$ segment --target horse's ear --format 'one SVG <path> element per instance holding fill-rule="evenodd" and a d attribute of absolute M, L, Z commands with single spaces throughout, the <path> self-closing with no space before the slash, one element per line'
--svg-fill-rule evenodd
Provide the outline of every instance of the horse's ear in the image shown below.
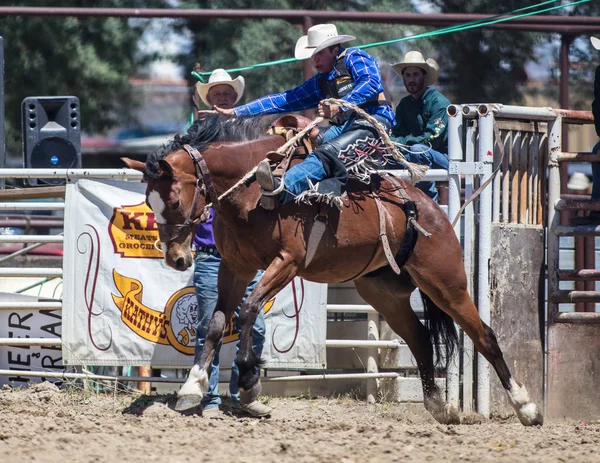
<path fill-rule="evenodd" d="M 173 177 L 174 175 L 173 169 L 171 165 L 165 160 L 161 158 L 158 162 L 159 166 L 161 170 L 161 175 L 164 175 L 169 177 Z"/>
<path fill-rule="evenodd" d="M 121 159 L 127 166 L 128 167 L 132 169 L 140 172 L 144 174 L 143 175 L 142 182 L 145 183 L 147 182 L 147 176 L 145 167 L 146 167 L 145 163 L 140 161 L 134 160 L 126 157 L 122 157 Z"/>
<path fill-rule="evenodd" d="M 145 163 L 125 157 L 122 157 L 121 160 L 130 168 L 143 173 L 145 170 Z"/>

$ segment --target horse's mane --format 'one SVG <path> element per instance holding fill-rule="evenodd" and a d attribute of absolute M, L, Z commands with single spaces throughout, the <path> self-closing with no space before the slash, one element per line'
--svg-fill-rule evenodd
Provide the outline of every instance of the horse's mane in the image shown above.
<path fill-rule="evenodd" d="M 235 142 L 256 140 L 265 137 L 266 125 L 262 117 L 238 118 L 225 120 L 215 115 L 211 115 L 203 119 L 197 120 L 188 128 L 186 133 L 176 135 L 172 140 L 158 148 L 147 157 L 146 164 L 146 175 L 151 178 L 159 178 L 160 172 L 158 161 L 165 158 L 169 153 L 183 149 L 187 143 L 201 152 L 207 149 L 210 144 L 217 142 Z"/>

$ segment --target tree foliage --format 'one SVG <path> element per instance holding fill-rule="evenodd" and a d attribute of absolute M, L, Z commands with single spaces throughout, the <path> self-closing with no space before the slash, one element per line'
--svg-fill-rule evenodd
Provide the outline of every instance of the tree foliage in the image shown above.
<path fill-rule="evenodd" d="M 283 20 L 270 19 L 260 20 L 223 19 L 180 21 L 180 29 L 191 33 L 192 45 L 190 52 L 179 57 L 180 62 L 189 73 L 197 61 L 205 72 L 217 68 L 233 69 L 259 63 L 293 57 L 296 41 L 303 33 L 302 28 Z M 295 9 L 349 11 L 396 11 L 411 12 L 413 8 L 409 0 L 306 0 L 300 2 L 288 0 L 198 0 L 194 1 L 184 1 L 182 7 L 237 9 Z M 267 94 L 295 87 L 303 81 L 302 63 L 298 62 L 243 72 L 246 83 L 245 101 Z M 331 21 L 336 24 L 339 33 L 353 35 L 358 39 L 348 44 L 353 46 L 393 39 L 403 36 L 408 28 L 398 25 Z M 391 81 L 393 72 L 385 63 L 400 61 L 402 53 L 399 46 L 386 46 L 368 49 L 369 53 L 378 58 L 385 78 Z M 196 80 L 190 77 L 190 83 L 194 84 Z"/>
<path fill-rule="evenodd" d="M 10 153 L 16 154 L 20 152 L 21 101 L 27 96 L 44 96 L 73 95 L 79 97 L 81 104 L 81 120 L 83 129 L 94 132 L 104 130 L 128 115 L 132 105 L 128 81 L 144 58 L 138 52 L 138 42 L 144 29 L 145 21 L 122 18 L 110 18 L 92 17 L 86 18 L 35 16 L 7 16 L 0 19 L 0 34 L 4 38 L 7 147 Z M 162 0 L 104 0 L 102 7 L 164 7 Z M 98 3 L 92 0 L 71 0 L 69 7 L 95 7 Z M 65 6 L 62 0 L 42 0 L 35 6 Z M 31 2 L 23 0 L 13 0 L 13 6 L 31 6 Z"/>
<path fill-rule="evenodd" d="M 570 37 L 566 36 L 569 42 L 569 59 L 570 63 L 569 76 L 569 87 L 570 95 L 569 107 L 574 109 L 589 110 L 593 99 L 593 85 L 595 69 L 600 65 L 600 51 L 593 49 L 588 36 Z M 600 15 L 600 2 L 593 1 L 575 6 L 566 11 L 560 10 L 561 14 L 572 16 L 583 16 L 596 17 Z M 557 35 L 550 38 L 554 65 L 550 69 L 550 75 L 553 81 L 558 82 L 560 75 L 560 37 Z M 545 87 L 543 94 L 557 101 L 559 100 L 559 85 Z M 600 37 L 600 31 L 594 35 Z"/>
<path fill-rule="evenodd" d="M 443 82 L 453 100 L 463 103 L 484 102 L 496 102 L 516 104 L 522 102 L 522 94 L 519 86 L 528 80 L 524 65 L 528 60 L 536 61 L 534 45 L 541 43 L 542 38 L 539 34 L 506 30 L 476 28 L 470 30 L 443 35 L 433 39 L 439 56 Z M 520 8 L 539 3 L 539 0 L 507 0 L 503 2 L 493 2 L 489 0 L 433 0 L 442 13 L 501 14 Z"/>

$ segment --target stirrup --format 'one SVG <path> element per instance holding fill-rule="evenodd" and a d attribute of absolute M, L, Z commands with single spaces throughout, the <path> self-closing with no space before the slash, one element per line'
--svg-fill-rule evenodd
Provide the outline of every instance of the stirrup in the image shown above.
<path fill-rule="evenodd" d="M 284 183 L 281 179 L 277 179 L 273 174 L 270 166 L 267 160 L 259 162 L 256 172 L 256 179 L 260 186 L 261 195 L 260 204 L 265 210 L 274 210 L 280 200 L 278 198 L 284 188 Z"/>

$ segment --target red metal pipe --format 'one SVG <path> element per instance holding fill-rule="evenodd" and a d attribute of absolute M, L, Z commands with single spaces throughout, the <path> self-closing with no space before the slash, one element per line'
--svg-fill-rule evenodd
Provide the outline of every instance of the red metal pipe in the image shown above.
<path fill-rule="evenodd" d="M 303 60 L 303 67 L 304 79 L 307 80 L 312 77 L 314 73 L 312 64 L 311 60 Z M 313 24 L 311 16 L 305 16 L 303 19 L 303 33 L 308 35 L 308 30 Z"/>
<path fill-rule="evenodd" d="M 575 110 L 563 109 L 554 109 L 554 111 L 562 116 L 562 122 L 568 124 L 592 124 L 594 121 L 593 113 L 590 111 Z M 568 86 L 564 89 L 567 93 L 567 100 L 568 98 Z M 562 87 L 563 84 L 561 79 L 561 91 L 563 90 Z M 566 152 L 567 150 L 563 148 L 562 152 Z"/>
<path fill-rule="evenodd" d="M 569 110 L 569 88 L 568 84 L 569 74 L 569 48 L 572 38 L 569 36 L 561 35 L 560 63 L 560 86 L 559 99 L 561 109 Z M 561 194 L 567 193 L 568 171 L 568 166 L 564 162 L 560 167 L 561 188 L 560 188 Z M 583 268 L 583 260 L 579 260 L 579 257 L 583 258 L 583 254 L 577 252 L 579 246 L 583 246 L 583 240 L 575 239 L 575 264 L 576 268 Z M 562 123 L 562 130 L 561 134 L 562 140 L 562 151 L 568 152 L 568 126 Z M 566 211 L 560 212 L 560 224 L 567 224 L 572 214 Z M 583 289 L 578 287 L 578 290 Z"/>
<path fill-rule="evenodd" d="M 67 16 L 82 17 L 89 16 L 112 17 L 175 18 L 211 19 L 215 18 L 244 19 L 256 19 L 277 18 L 303 25 L 304 18 L 308 16 L 316 22 L 337 21 L 349 21 L 405 24 L 431 26 L 448 26 L 490 18 L 490 15 L 476 14 L 432 14 L 377 12 L 345 12 L 302 10 L 270 10 L 252 9 L 246 10 L 224 9 L 145 9 L 123 8 L 21 7 L 0 7 L 0 16 Z M 545 31 L 552 32 L 590 33 L 600 29 L 600 17 L 572 16 L 535 15 L 516 19 L 484 27 L 512 29 L 517 25 L 519 29 L 540 31 L 539 26 L 546 26 Z M 568 29 L 558 30 L 559 26 L 568 27 Z M 538 26 L 534 29 L 528 29 L 528 26 Z M 578 30 L 582 26 L 585 30 Z"/>
<path fill-rule="evenodd" d="M 559 270 L 559 279 L 564 281 L 573 280 L 600 280 L 600 270 L 594 269 L 584 269 L 580 270 Z"/>
<path fill-rule="evenodd" d="M 595 269 L 595 237 L 586 236 L 584 239 L 584 269 Z M 585 291 L 595 291 L 595 282 L 587 280 L 585 282 Z M 585 312 L 595 312 L 595 302 L 585 302 Z"/>

